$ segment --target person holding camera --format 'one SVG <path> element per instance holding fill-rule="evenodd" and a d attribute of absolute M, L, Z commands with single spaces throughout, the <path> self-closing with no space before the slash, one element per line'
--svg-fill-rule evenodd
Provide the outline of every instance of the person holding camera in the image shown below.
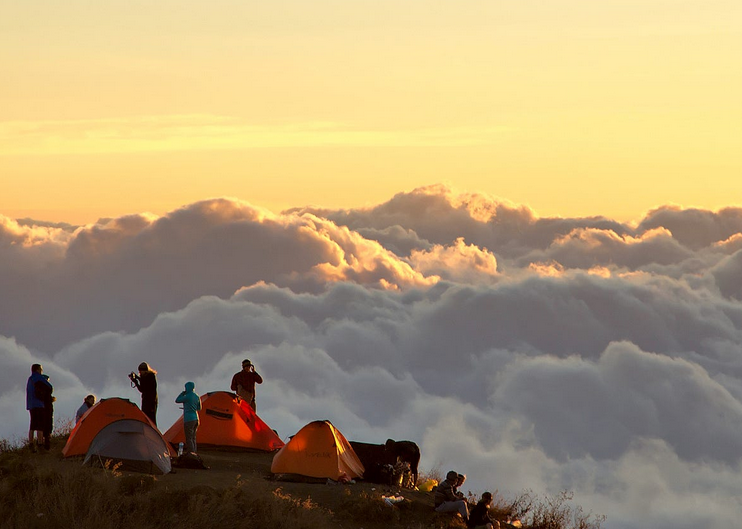
<path fill-rule="evenodd" d="M 139 374 L 132 372 L 129 375 L 133 387 L 136 387 L 141 394 L 141 409 L 153 423 L 157 427 L 156 417 L 158 405 L 158 401 L 156 371 L 149 366 L 146 362 L 142 362 L 138 367 Z"/>
<path fill-rule="evenodd" d="M 254 366 L 249 359 L 242 360 L 242 370 L 234 375 L 231 384 L 231 389 L 236 392 L 239 397 L 247 401 L 254 411 L 256 409 L 255 388 L 255 384 L 262 384 L 263 380 L 261 376 L 256 371 Z"/>

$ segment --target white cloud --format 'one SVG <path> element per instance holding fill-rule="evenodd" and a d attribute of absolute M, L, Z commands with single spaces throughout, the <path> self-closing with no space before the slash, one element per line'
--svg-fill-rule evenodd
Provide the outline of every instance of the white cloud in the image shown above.
<path fill-rule="evenodd" d="M 330 419 L 351 439 L 382 443 L 387 437 L 416 440 L 422 447 L 423 467 L 453 468 L 468 474 L 467 487 L 516 493 L 525 488 L 552 494 L 570 488 L 584 508 L 609 515 L 608 528 L 730 527 L 742 514 L 740 503 L 742 451 L 742 309 L 735 209 L 714 213 L 659 209 L 635 229 L 607 219 L 542 219 L 526 208 L 474 194 L 458 195 L 441 186 L 399 194 L 387 203 L 367 210 L 290 212 L 278 216 L 237 200 L 215 199 L 189 205 L 164 216 L 134 215 L 75 229 L 3 219 L 0 223 L 0 357 L 3 368 L 0 378 L 0 437 L 23 439 L 28 422 L 23 393 L 31 362 L 41 362 L 55 384 L 57 417 L 71 417 L 85 393 L 140 400 L 125 375 L 144 360 L 159 370 L 160 426 L 166 429 L 181 413 L 173 401 L 185 381 L 193 380 L 199 393 L 227 388 L 243 357 L 251 358 L 267 381 L 258 390 L 258 413 L 285 438 L 313 419 Z M 703 218 L 705 228 L 694 231 L 692 218 Z"/>

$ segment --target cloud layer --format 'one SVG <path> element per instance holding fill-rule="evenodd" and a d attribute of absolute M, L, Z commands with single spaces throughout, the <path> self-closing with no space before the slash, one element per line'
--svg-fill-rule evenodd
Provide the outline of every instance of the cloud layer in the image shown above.
<path fill-rule="evenodd" d="M 161 217 L 139 214 L 75 228 L 0 217 L 0 331 L 2 438 L 21 439 L 28 429 L 23 394 L 30 363 L 40 361 L 56 386 L 58 417 L 70 417 L 86 393 L 139 399 L 125 375 L 144 359 L 159 370 L 161 405 L 159 420 L 164 429 L 179 417 L 174 400 L 185 380 L 195 380 L 198 392 L 226 389 L 243 356 L 251 358 L 267 381 L 258 391 L 258 413 L 285 438 L 313 419 L 331 419 L 349 438 L 380 443 L 389 437 L 415 440 L 422 446 L 423 466 L 467 472 L 472 490 L 557 492 L 569 488 L 584 507 L 608 515 L 607 528 L 730 527 L 742 515 L 740 466 L 742 461 L 742 242 L 742 210 L 730 208 L 715 212 L 665 207 L 652 211 L 635 227 L 603 218 L 541 219 L 529 208 L 478 194 L 460 195 L 441 185 L 397 194 L 385 204 L 362 210 L 296 209 L 277 215 L 237 200 L 217 199 L 191 204 Z"/>

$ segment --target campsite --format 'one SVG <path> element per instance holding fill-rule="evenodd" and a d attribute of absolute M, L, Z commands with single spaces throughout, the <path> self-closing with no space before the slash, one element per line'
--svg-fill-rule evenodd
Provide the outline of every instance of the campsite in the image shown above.
<path fill-rule="evenodd" d="M 83 457 L 64 457 L 62 450 L 67 438 L 56 437 L 49 452 L 30 454 L 24 449 L 0 454 L 0 484 L 18 492 L 12 506 L 5 496 L 0 508 L 5 521 L 2 527 L 49 527 L 48 520 L 55 520 L 55 527 L 104 528 L 131 525 L 140 528 L 168 527 L 182 521 L 193 527 L 263 527 L 322 528 L 361 527 L 371 529 L 388 527 L 409 528 L 465 528 L 463 521 L 432 512 L 432 493 L 379 485 L 358 480 L 344 485 L 332 480 L 278 481 L 270 470 L 276 452 L 268 451 L 210 447 L 198 450 L 209 470 L 174 468 L 165 475 L 123 471 L 112 462 L 104 463 L 102 468 L 83 465 Z M 397 499 L 405 498 L 394 505 L 385 501 L 384 497 Z"/>
<path fill-rule="evenodd" d="M 196 527 L 354 528 L 465 529 L 465 521 L 456 514 L 434 512 L 430 484 L 440 479 L 437 469 L 420 478 L 421 488 L 401 479 L 381 483 L 364 480 L 364 466 L 351 444 L 385 449 L 385 445 L 351 442 L 329 420 L 313 420 L 284 442 L 244 401 L 231 392 L 219 391 L 202 395 L 199 416 L 205 427 L 199 430 L 199 453 L 179 455 L 176 446 L 182 445 L 182 421 L 177 421 L 163 434 L 135 403 L 119 397 L 102 399 L 90 408 L 70 431 L 58 432 L 53 436 L 51 448 L 33 453 L 26 447 L 0 444 L 0 519 L 5 527 L 70 527 L 103 529 L 130 525 L 140 528 L 168 527 L 180 524 Z M 501 528 L 514 527 L 504 522 L 531 512 L 532 528 L 568 529 L 572 527 L 599 529 L 600 522 L 593 523 L 578 510 L 574 525 L 566 523 L 573 512 L 563 497 L 555 503 L 536 504 L 528 493 L 509 501 L 499 496 L 490 513 L 502 520 Z M 477 498 L 469 492 L 467 500 L 475 503 Z M 365 453 L 366 465 L 372 464 Z M 396 444 L 388 439 L 386 446 Z"/>

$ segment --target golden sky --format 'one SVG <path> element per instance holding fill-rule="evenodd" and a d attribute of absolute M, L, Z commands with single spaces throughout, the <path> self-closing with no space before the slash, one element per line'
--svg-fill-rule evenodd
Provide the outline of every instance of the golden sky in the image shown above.
<path fill-rule="evenodd" d="M 418 186 L 444 181 L 460 191 L 480 191 L 532 206 L 540 215 L 605 215 L 624 220 L 636 219 L 653 206 L 670 203 L 711 208 L 742 203 L 742 2 L 735 0 L 280 0 L 257 2 L 250 0 L 88 0 L 0 0 L 0 215 L 79 223 L 107 216 L 147 211 L 158 213 L 207 197 L 232 196 L 273 209 L 311 204 L 338 207 L 371 205 Z"/>

